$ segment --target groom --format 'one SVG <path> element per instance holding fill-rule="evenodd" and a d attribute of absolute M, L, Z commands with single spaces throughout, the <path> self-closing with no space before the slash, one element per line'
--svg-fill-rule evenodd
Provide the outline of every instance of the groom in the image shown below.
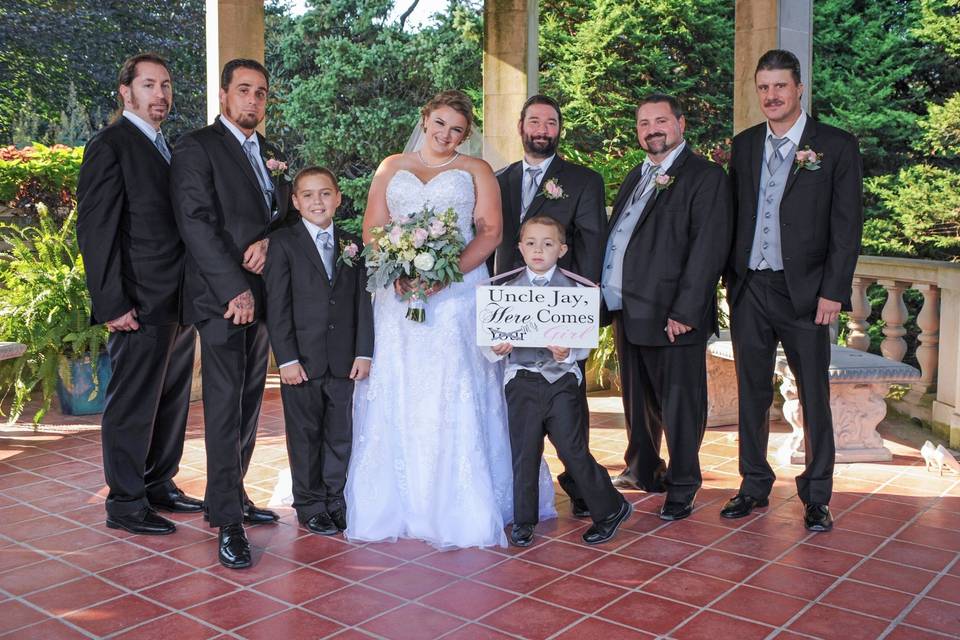
<path fill-rule="evenodd" d="M 536 216 L 549 216 L 565 226 L 568 251 L 558 262 L 558 266 L 572 271 L 594 282 L 599 282 L 603 257 L 606 222 L 604 184 L 601 176 L 591 169 L 566 161 L 556 154 L 562 127 L 562 114 L 556 101 L 546 95 L 534 95 L 527 100 L 521 111 L 518 129 L 524 148 L 524 158 L 497 173 L 501 194 L 503 218 L 502 242 L 494 254 L 492 272 L 498 275 L 524 265 L 519 249 L 519 233 L 523 221 Z M 573 514 L 578 517 L 589 517 L 589 510 L 568 473 L 564 471 L 558 478 L 559 485 L 570 496 Z M 589 443 L 589 409 L 586 398 L 585 361 L 580 361 L 581 375 L 581 426 L 585 441 Z"/>
<path fill-rule="evenodd" d="M 177 222 L 187 250 L 183 290 L 184 320 L 196 324 L 201 340 L 201 364 L 208 478 L 205 499 L 210 525 L 219 527 L 219 562 L 230 569 L 250 567 L 250 551 L 242 523 L 271 523 L 279 518 L 271 511 L 255 507 L 244 491 L 243 480 L 252 456 L 267 368 L 268 347 L 261 273 L 265 263 L 269 232 L 286 222 L 288 210 L 292 210 L 290 181 L 279 171 L 267 169 L 285 160 L 278 149 L 268 143 L 255 129 L 264 118 L 268 89 L 267 69 L 254 60 L 234 59 L 224 65 L 219 96 L 221 113 L 213 124 L 183 136 L 174 152 L 171 168 L 171 188 Z"/>

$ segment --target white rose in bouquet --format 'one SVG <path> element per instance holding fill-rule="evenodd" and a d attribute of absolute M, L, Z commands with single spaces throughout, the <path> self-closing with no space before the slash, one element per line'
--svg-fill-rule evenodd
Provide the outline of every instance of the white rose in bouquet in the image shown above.
<path fill-rule="evenodd" d="M 412 264 L 420 271 L 429 271 L 435 266 L 435 260 L 432 254 L 427 252 L 417 254 Z"/>

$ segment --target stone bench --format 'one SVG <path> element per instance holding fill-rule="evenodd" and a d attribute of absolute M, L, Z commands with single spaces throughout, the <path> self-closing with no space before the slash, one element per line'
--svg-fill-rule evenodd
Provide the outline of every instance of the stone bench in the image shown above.
<path fill-rule="evenodd" d="M 728 329 L 720 332 L 719 339 L 713 338 L 708 342 L 706 363 L 707 369 L 708 403 L 708 414 L 707 427 L 713 427 L 737 425 L 739 420 L 738 407 L 738 385 L 735 368 L 733 351 Z M 770 419 L 775 421 L 783 418 L 777 406 L 770 406 Z"/>
<path fill-rule="evenodd" d="M 921 372 L 914 367 L 877 355 L 846 347 L 832 345 L 829 373 L 830 391 L 837 463 L 892 461 L 892 455 L 875 429 L 886 415 L 887 409 L 885 398 L 892 384 L 908 384 L 920 380 Z M 796 383 L 785 357 L 778 357 L 775 370 L 783 378 L 780 389 L 785 401 L 782 412 L 794 431 L 777 452 L 777 458 L 781 463 L 804 464 L 803 418 Z"/>
<path fill-rule="evenodd" d="M 26 345 L 14 342 L 0 342 L 0 360 L 14 359 L 19 357 L 26 351 Z"/>

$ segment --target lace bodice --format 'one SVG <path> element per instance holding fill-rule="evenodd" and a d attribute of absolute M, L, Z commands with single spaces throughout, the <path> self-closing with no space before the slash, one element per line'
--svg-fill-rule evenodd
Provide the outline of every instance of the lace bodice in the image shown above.
<path fill-rule="evenodd" d="M 473 239 L 473 212 L 476 201 L 473 177 L 468 171 L 461 169 L 451 169 L 442 171 L 426 182 L 421 181 L 416 175 L 404 168 L 395 173 L 389 182 L 386 191 L 386 202 L 391 219 L 419 212 L 426 205 L 440 211 L 452 208 L 457 212 L 459 225 L 466 243 Z"/>

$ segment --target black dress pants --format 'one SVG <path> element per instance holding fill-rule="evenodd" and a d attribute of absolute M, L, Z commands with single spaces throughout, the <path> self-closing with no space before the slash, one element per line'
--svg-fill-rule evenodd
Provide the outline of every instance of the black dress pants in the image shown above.
<path fill-rule="evenodd" d="M 243 480 L 253 453 L 266 376 L 269 346 L 265 324 L 259 320 L 247 325 L 235 325 L 224 318 L 210 318 L 197 325 L 201 343 L 201 366 L 207 466 L 207 487 L 204 501 L 210 525 L 215 527 L 242 523 L 244 505 L 247 500 L 243 485 Z"/>
<path fill-rule="evenodd" d="M 115 517 L 129 515 L 149 506 L 148 497 L 152 492 L 163 495 L 174 488 L 173 482 L 182 456 L 191 387 L 196 335 L 192 326 L 141 324 L 137 331 L 111 333 L 107 346 L 112 368 L 112 377 L 107 389 L 101 433 L 105 479 L 109 489 L 105 505 L 107 512 Z"/>
<path fill-rule="evenodd" d="M 799 496 L 804 503 L 828 504 L 831 498 L 835 451 L 828 378 L 830 351 L 828 326 L 815 324 L 812 316 L 797 318 L 792 306 L 783 272 L 750 271 L 731 312 L 731 333 L 739 391 L 739 441 L 741 492 L 757 498 L 767 497 L 776 477 L 766 458 L 769 433 L 769 411 L 773 398 L 773 383 L 777 344 L 781 344 L 796 380 L 803 417 L 806 463 L 805 470 L 796 479 Z"/>
<path fill-rule="evenodd" d="M 589 448 L 590 424 L 590 413 L 587 395 L 586 360 L 582 360 L 577 363 L 581 373 L 581 382 L 579 387 L 580 405 L 580 428 L 583 434 L 585 443 Z M 572 476 L 565 469 L 557 477 L 558 483 L 563 491 L 572 499 L 581 499 L 582 497 Z"/>
<path fill-rule="evenodd" d="M 613 486 L 607 472 L 591 455 L 581 428 L 579 384 L 574 374 L 567 374 L 551 384 L 539 373 L 521 370 L 505 386 L 513 468 L 514 522 L 518 524 L 536 524 L 539 519 L 539 472 L 545 435 L 550 438 L 567 472 L 571 475 L 595 522 L 601 521 L 620 510 L 623 499 Z"/>
<path fill-rule="evenodd" d="M 661 481 L 667 486 L 667 501 L 691 501 L 703 483 L 699 462 L 699 450 L 706 427 L 707 412 L 706 343 L 689 345 L 643 346 L 630 343 L 625 334 L 621 313 L 613 316 L 614 334 L 620 366 L 622 392 L 628 438 L 625 474 L 642 488 L 651 489 Z M 660 446 L 665 433 L 670 461 L 669 468 L 660 455 Z"/>
<path fill-rule="evenodd" d="M 343 496 L 352 444 L 352 416 L 354 381 L 347 378 L 334 377 L 328 372 L 322 376 L 297 385 L 281 385 L 281 392 L 285 422 L 287 448 L 291 469 L 294 503 L 299 522 L 305 522 L 319 513 L 345 507 Z"/>

